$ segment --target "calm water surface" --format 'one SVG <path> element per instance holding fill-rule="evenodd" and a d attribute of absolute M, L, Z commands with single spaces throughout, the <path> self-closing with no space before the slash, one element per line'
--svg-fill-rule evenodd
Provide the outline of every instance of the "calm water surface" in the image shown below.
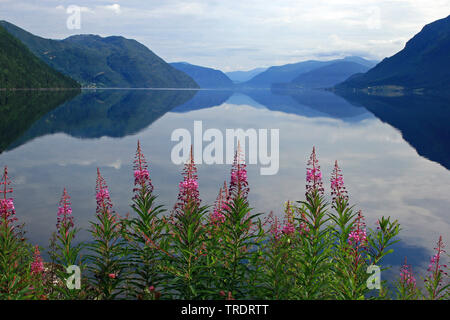
<path fill-rule="evenodd" d="M 227 128 L 280 129 L 280 168 L 277 175 L 260 176 L 259 165 L 248 165 L 251 205 L 259 212 L 273 212 L 281 216 L 283 204 L 286 200 L 304 199 L 306 163 L 314 144 L 325 179 L 326 192 L 329 192 L 329 178 L 335 159 L 339 160 L 351 201 L 365 213 L 368 226 L 374 227 L 375 218 L 388 214 L 399 221 L 402 227 L 401 242 L 387 263 L 398 266 L 406 256 L 416 269 L 424 269 L 440 234 L 449 245 L 450 207 L 450 105 L 448 100 L 421 96 L 413 97 L 340 97 L 330 92 L 316 91 L 299 92 L 260 90 L 240 92 L 203 90 L 199 91 L 163 90 L 87 90 L 74 97 L 56 97 L 52 94 L 19 93 L 1 98 L 0 109 L 5 117 L 0 121 L 1 143 L 0 166 L 7 165 L 13 182 L 16 209 L 19 220 L 26 223 L 27 236 L 34 243 L 45 246 L 55 226 L 58 203 L 64 186 L 69 190 L 76 223 L 86 230 L 95 213 L 95 190 L 96 168 L 100 169 L 107 182 L 116 211 L 123 215 L 130 211 L 133 179 L 132 163 L 138 138 L 150 163 L 151 177 L 160 201 L 171 209 L 176 200 L 182 166 L 171 163 L 170 154 L 175 143 L 170 140 L 172 130 L 184 127 L 193 133 L 194 120 L 203 120 L 203 129 L 216 128 L 224 133 Z M 212 204 L 223 181 L 229 178 L 230 165 L 199 165 L 198 170 L 201 197 L 204 203 Z M 89 239 L 88 232 L 80 233 L 79 239 Z"/>

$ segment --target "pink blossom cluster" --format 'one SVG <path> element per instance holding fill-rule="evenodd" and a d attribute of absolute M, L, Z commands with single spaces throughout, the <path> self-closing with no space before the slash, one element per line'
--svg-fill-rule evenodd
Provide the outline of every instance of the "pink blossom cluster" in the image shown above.
<path fill-rule="evenodd" d="M 335 161 L 335 165 L 333 170 L 332 175 L 330 182 L 331 182 L 331 192 L 333 203 L 333 205 L 335 205 L 337 201 L 344 200 L 348 200 L 348 196 L 344 183 L 343 177 L 337 161 Z"/>
<path fill-rule="evenodd" d="M 416 280 L 413 274 L 412 269 L 409 265 L 406 264 L 406 261 L 405 264 L 401 267 L 400 272 L 400 280 L 403 284 L 407 286 L 411 286 L 413 288 L 417 287 L 416 286 Z"/>
<path fill-rule="evenodd" d="M 311 169 L 307 169 L 307 171 L 306 178 L 307 182 L 311 182 L 318 181 L 322 179 L 322 174 L 320 170 L 320 168 L 313 168 Z"/>
<path fill-rule="evenodd" d="M 60 230 L 61 226 L 65 226 L 67 229 L 72 227 L 74 226 L 72 213 L 72 209 L 70 206 L 70 197 L 67 192 L 66 188 L 64 188 L 63 194 L 61 198 L 59 208 L 58 206 L 57 221 L 57 227 L 58 231 Z"/>
<path fill-rule="evenodd" d="M 215 224 L 220 224 L 225 222 L 225 216 L 222 212 L 215 208 L 212 213 L 210 217 L 211 222 Z"/>
<path fill-rule="evenodd" d="M 281 226 L 276 215 L 274 218 L 272 215 L 271 219 L 270 230 L 269 230 L 275 240 L 279 240 L 281 238 L 282 232 Z"/>
<path fill-rule="evenodd" d="M 240 182 L 246 182 L 247 180 L 247 173 L 245 169 L 240 168 L 240 170 L 233 171 L 231 174 L 231 183 L 236 184 L 237 184 Z"/>
<path fill-rule="evenodd" d="M 198 189 L 199 185 L 197 180 L 193 178 L 191 178 L 185 177 L 185 179 L 179 183 L 179 193 L 182 199 L 186 199 L 185 200 L 187 203 L 189 199 L 192 200 L 197 201 L 199 192 L 198 193 Z"/>
<path fill-rule="evenodd" d="M 35 247 L 33 263 L 31 265 L 31 273 L 34 274 L 42 274 L 42 273 L 44 270 L 44 265 L 42 257 L 41 257 L 39 249 L 37 245 Z"/>
<path fill-rule="evenodd" d="M 310 194 L 316 191 L 323 196 L 324 191 L 322 179 L 322 175 L 317 157 L 316 158 L 315 146 L 313 149 L 307 164 L 308 164 L 306 175 L 306 194 Z"/>
<path fill-rule="evenodd" d="M 293 234 L 295 231 L 294 220 L 294 216 L 292 208 L 292 206 L 290 203 L 290 201 L 287 201 L 285 207 L 285 214 L 284 225 L 282 229 L 282 233 L 288 235 Z"/>
<path fill-rule="evenodd" d="M 234 196 L 234 197 L 238 196 L 242 197 L 246 199 L 248 195 L 249 191 L 248 181 L 247 176 L 246 166 L 244 162 L 243 157 L 241 153 L 240 144 L 238 144 L 238 149 L 236 150 L 234 159 L 231 171 L 230 192 L 230 196 Z"/>
<path fill-rule="evenodd" d="M 96 211 L 98 213 L 104 212 L 105 210 L 108 212 L 112 209 L 112 204 L 108 189 L 108 188 L 104 179 L 101 175 L 99 169 L 97 169 L 96 193 L 97 208 Z"/>
<path fill-rule="evenodd" d="M 8 193 L 12 193 L 13 189 L 9 186 L 11 182 L 8 176 L 8 171 L 6 165 L 0 183 L 0 194 L 3 194 L 3 198 L 0 201 L 0 218 L 7 224 L 13 223 L 13 222 L 18 220 L 15 216 L 15 209 L 14 205 L 13 198 L 7 198 Z"/>
<path fill-rule="evenodd" d="M 196 174 L 197 170 L 194 160 L 192 146 L 191 148 L 190 157 L 188 161 L 185 165 L 183 172 L 183 180 L 179 183 L 179 187 L 178 200 L 176 204 L 174 209 L 179 214 L 183 214 L 185 209 L 186 205 L 193 205 L 198 207 L 200 204 L 200 197 L 198 188 L 199 186 L 198 182 L 198 178 Z"/>
<path fill-rule="evenodd" d="M 147 169 L 143 169 L 141 170 L 135 170 L 134 173 L 135 181 L 135 185 L 140 184 L 144 182 L 149 180 L 150 179 L 149 172 Z"/>
<path fill-rule="evenodd" d="M 153 192 L 153 186 L 151 181 L 147 162 L 142 152 L 139 139 L 138 141 L 133 168 L 134 170 L 134 175 L 135 179 L 134 184 L 138 187 L 133 189 L 134 192 L 145 190 L 148 192 Z"/>
<path fill-rule="evenodd" d="M 288 235 L 289 235 L 294 233 L 295 231 L 295 227 L 293 223 L 289 222 L 288 222 L 283 226 L 282 233 Z"/>
<path fill-rule="evenodd" d="M 96 194 L 97 205 L 98 204 L 100 207 L 106 200 L 107 202 L 110 198 L 110 197 L 108 189 L 104 188 L 106 189 L 100 189 Z"/>
<path fill-rule="evenodd" d="M 211 223 L 215 224 L 219 224 L 224 223 L 226 218 L 224 213 L 228 208 L 228 190 L 226 182 L 224 182 L 224 184 L 223 188 L 220 188 L 218 196 L 216 200 L 214 209 L 210 216 L 210 219 Z"/>
<path fill-rule="evenodd" d="M 431 259 L 428 267 L 428 271 L 437 272 L 435 273 L 440 272 L 446 274 L 442 269 L 442 267 L 447 268 L 447 265 L 441 265 L 440 263 L 442 254 L 445 253 L 444 246 L 441 235 L 438 241 L 438 246 L 434 249 L 437 251 L 435 255 L 433 255 Z"/>
<path fill-rule="evenodd" d="M 11 211 L 15 210 L 14 204 L 13 202 L 13 198 L 8 198 L 6 199 L 0 199 L 0 205 L 4 210 Z"/>
<path fill-rule="evenodd" d="M 367 241 L 366 232 L 365 230 L 355 230 L 351 232 L 350 231 L 348 238 L 349 244 L 350 244 L 357 243 L 355 244 L 363 243 Z"/>
<path fill-rule="evenodd" d="M 359 248 L 360 247 L 365 247 L 367 244 L 367 236 L 365 226 L 364 218 L 362 214 L 361 210 L 360 210 L 353 226 L 351 231 L 348 236 L 348 242 L 350 245 L 354 245 Z"/>

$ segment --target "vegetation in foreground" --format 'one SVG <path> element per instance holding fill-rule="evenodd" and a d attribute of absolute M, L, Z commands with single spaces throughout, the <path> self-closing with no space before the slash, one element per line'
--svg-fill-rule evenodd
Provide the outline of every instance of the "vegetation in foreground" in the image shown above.
<path fill-rule="evenodd" d="M 231 180 L 223 185 L 213 206 L 202 205 L 198 189 L 198 179 L 192 153 L 184 168 L 177 204 L 170 212 L 158 203 L 150 177 L 148 165 L 138 142 L 134 165 L 133 216 L 122 217 L 114 211 L 106 182 L 98 169 L 96 192 L 97 205 L 95 218 L 91 223 L 92 242 L 86 243 L 75 243 L 77 233 L 68 192 L 64 189 L 56 217 L 56 227 L 49 250 L 51 262 L 43 262 L 39 246 L 33 246 L 24 239 L 24 226 L 19 224 L 14 207 L 11 184 L 6 166 L 0 184 L 0 299 L 344 299 L 449 299 L 448 266 L 443 263 L 447 256 L 440 236 L 421 288 L 406 260 L 395 283 L 380 282 L 378 290 L 373 290 L 377 283 L 373 276 L 374 266 L 382 266 L 383 258 L 392 252 L 391 246 L 398 241 L 400 225 L 389 217 L 380 217 L 374 229 L 366 227 L 362 211 L 351 206 L 341 171 L 336 161 L 331 179 L 331 198 L 329 203 L 325 196 L 322 175 L 314 147 L 308 162 L 305 199 L 296 202 L 286 201 L 283 221 L 272 214 L 265 218 L 252 210 L 247 198 L 249 191 L 246 168 L 238 147 L 231 171 Z M 72 271 L 79 267 L 82 281 L 78 282 Z"/>

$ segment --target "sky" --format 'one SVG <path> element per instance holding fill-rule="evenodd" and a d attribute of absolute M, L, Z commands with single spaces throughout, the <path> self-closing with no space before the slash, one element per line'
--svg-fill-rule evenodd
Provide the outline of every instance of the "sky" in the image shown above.
<path fill-rule="evenodd" d="M 119 35 L 139 41 L 167 62 L 185 61 L 190 63 L 219 69 L 226 72 L 293 63 L 310 59 L 327 60 L 351 55 L 380 60 L 401 50 L 409 39 L 419 32 L 423 26 L 450 14 L 450 0 L 298 0 L 123 0 L 119 1 L 85 0 L 0 0 L 0 19 L 8 21 L 36 35 L 47 38 L 60 39 L 76 34 L 97 34 L 101 36 Z M 77 6 L 80 13 L 79 29 L 74 15 L 77 11 L 71 11 L 69 6 Z"/>

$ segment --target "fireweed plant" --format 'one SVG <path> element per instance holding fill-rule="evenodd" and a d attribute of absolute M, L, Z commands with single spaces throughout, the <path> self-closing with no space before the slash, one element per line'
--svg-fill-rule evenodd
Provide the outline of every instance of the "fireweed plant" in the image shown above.
<path fill-rule="evenodd" d="M 75 225 L 68 192 L 64 188 L 56 217 L 56 230 L 51 240 L 50 251 L 51 262 L 44 262 L 39 247 L 30 245 L 24 237 L 23 225 L 18 224 L 12 194 L 12 184 L 5 166 L 0 182 L 0 299 L 273 299 L 436 299 L 450 299 L 448 265 L 444 263 L 448 258 L 441 236 L 438 241 L 426 275 L 422 278 L 423 286 L 419 285 L 411 267 L 405 259 L 395 283 L 388 285 L 384 279 L 377 290 L 369 289 L 371 273 L 366 271 L 372 266 L 379 266 L 383 272 L 383 258 L 393 252 L 392 245 L 397 243 L 400 225 L 389 217 L 380 217 L 373 228 L 367 227 L 363 212 L 354 208 L 349 199 L 341 169 L 336 161 L 330 178 L 331 198 L 326 198 L 324 182 L 315 147 L 307 163 L 306 176 L 306 191 L 303 200 L 285 202 L 283 218 L 271 213 L 265 219 L 251 208 L 248 197 L 250 191 L 245 163 L 239 145 L 236 151 L 230 177 L 220 188 L 215 202 L 212 206 L 202 205 L 199 190 L 199 180 L 192 150 L 183 170 L 176 205 L 169 211 L 157 202 L 157 198 L 150 176 L 150 169 L 138 140 L 133 169 L 134 178 L 133 197 L 131 201 L 132 214 L 123 218 L 113 211 L 111 198 L 105 180 L 97 169 L 95 220 L 91 222 L 92 241 L 75 244 L 74 240 L 79 230 Z M 72 265 L 80 266 L 82 273 L 81 289 L 69 289 L 66 285 L 67 276 L 66 268 Z M 85 248 L 88 253 L 83 258 L 81 253 Z"/>

